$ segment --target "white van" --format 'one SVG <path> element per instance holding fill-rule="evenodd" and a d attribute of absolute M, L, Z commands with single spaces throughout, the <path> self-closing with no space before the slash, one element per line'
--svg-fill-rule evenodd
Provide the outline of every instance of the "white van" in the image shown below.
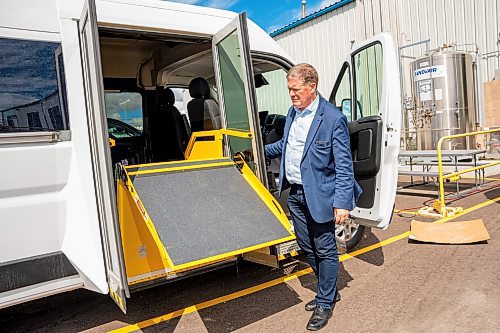
<path fill-rule="evenodd" d="M 110 294 L 124 312 L 129 290 L 233 263 L 242 258 L 276 266 L 283 257 L 297 248 L 282 206 L 269 193 L 276 192 L 276 170 L 266 164 L 262 145 L 281 139 L 289 100 L 285 75 L 294 62 L 265 32 L 241 14 L 202 7 L 152 0 L 64 0 L 14 1 L 0 0 L 0 245 L 0 308 L 78 288 Z M 355 46 L 342 68 L 330 98 L 349 116 L 355 174 L 364 191 L 347 231 L 339 229 L 339 237 L 348 236 L 348 247 L 354 247 L 361 237 L 363 226 L 387 227 L 391 219 L 396 190 L 400 119 L 400 91 L 394 43 L 386 33 Z M 238 152 L 252 148 L 254 159 L 243 162 Z"/>

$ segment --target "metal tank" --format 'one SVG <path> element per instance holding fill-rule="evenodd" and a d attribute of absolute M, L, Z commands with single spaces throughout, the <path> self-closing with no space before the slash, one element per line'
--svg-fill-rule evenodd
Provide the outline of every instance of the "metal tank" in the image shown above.
<path fill-rule="evenodd" d="M 409 116 L 409 121 L 416 132 L 417 140 L 416 149 L 421 150 L 430 150 L 437 149 L 437 144 L 440 138 L 444 136 L 471 132 L 476 129 L 476 120 L 474 102 L 473 60 L 470 54 L 458 52 L 435 51 L 423 57 L 418 59 L 411 63 L 412 83 L 412 91 L 415 102 L 415 107 Z M 467 137 L 444 142 L 442 146 L 445 150 L 460 149 L 476 149 L 475 137 Z"/>

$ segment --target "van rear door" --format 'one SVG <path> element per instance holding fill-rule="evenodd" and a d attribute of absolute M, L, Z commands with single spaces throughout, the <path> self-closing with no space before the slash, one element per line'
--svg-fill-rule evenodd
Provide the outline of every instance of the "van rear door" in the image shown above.
<path fill-rule="evenodd" d="M 353 47 L 350 57 L 344 63 L 335 85 L 330 100 L 348 117 L 355 177 L 364 191 L 351 215 L 355 217 L 355 222 L 364 225 L 382 228 L 386 228 L 391 220 L 395 200 L 398 174 L 397 165 L 400 143 L 401 109 L 400 84 L 395 47 L 392 37 L 389 33 L 381 33 Z"/>
<path fill-rule="evenodd" d="M 122 310 L 126 313 L 126 297 L 130 297 L 124 264 L 122 244 L 116 209 L 116 198 L 111 163 L 104 99 L 103 81 L 97 22 L 96 6 L 94 0 L 85 0 L 79 24 L 80 44 L 83 68 L 85 94 L 92 161 L 96 194 L 103 246 L 110 295 Z"/>

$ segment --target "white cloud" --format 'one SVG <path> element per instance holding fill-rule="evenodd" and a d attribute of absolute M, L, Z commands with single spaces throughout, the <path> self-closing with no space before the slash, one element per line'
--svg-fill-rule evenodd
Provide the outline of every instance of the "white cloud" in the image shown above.
<path fill-rule="evenodd" d="M 275 19 L 271 21 L 269 26 L 266 29 L 267 32 L 270 33 L 291 23 L 301 18 L 302 14 L 302 12 L 300 8 L 292 8 L 294 9 L 290 9 L 279 15 Z"/>
<path fill-rule="evenodd" d="M 201 2 L 201 0 L 167 0 L 169 1 L 181 3 L 195 5 L 193 4 L 197 4 Z"/>
<path fill-rule="evenodd" d="M 301 7 L 296 7 L 291 9 L 280 15 L 276 19 L 271 22 L 270 26 L 267 27 L 266 30 L 269 33 L 276 31 L 276 30 L 285 26 L 302 18 L 302 11 Z M 339 0 L 322 0 L 315 5 L 311 6 L 306 6 L 306 15 L 309 15 L 335 3 Z"/>
<path fill-rule="evenodd" d="M 187 4 L 204 6 L 207 7 L 222 9 L 228 9 L 236 4 L 241 0 L 167 0 L 170 1 Z"/>
<path fill-rule="evenodd" d="M 267 33 L 271 33 L 284 26 L 280 24 L 275 24 L 270 26 L 269 26 L 265 29 Z"/>
<path fill-rule="evenodd" d="M 228 9 L 230 8 L 240 1 L 241 0 L 208 0 L 203 3 L 204 6 L 222 9 Z"/>
<path fill-rule="evenodd" d="M 334 3 L 338 2 L 338 0 L 322 0 L 322 1 L 312 7 L 306 8 L 307 12 L 307 15 L 311 14 L 315 12 L 333 4 Z"/>

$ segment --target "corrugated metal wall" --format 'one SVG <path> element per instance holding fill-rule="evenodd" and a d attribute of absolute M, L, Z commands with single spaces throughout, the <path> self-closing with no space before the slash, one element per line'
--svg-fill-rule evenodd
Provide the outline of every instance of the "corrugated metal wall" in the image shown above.
<path fill-rule="evenodd" d="M 500 68 L 500 0 L 357 0 L 274 37 L 277 42 L 298 62 L 309 62 L 318 69 L 320 76 L 320 90 L 325 96 L 329 96 L 338 72 L 350 49 L 352 41 L 361 41 L 382 31 L 391 31 L 398 46 L 402 46 L 427 39 L 431 39 L 429 47 L 433 49 L 442 45 L 456 43 L 454 50 L 476 50 L 474 45 L 458 46 L 464 44 L 477 44 L 480 53 L 478 66 L 481 83 L 494 79 L 494 70 Z M 425 51 L 425 46 L 407 48 L 402 53 L 406 56 L 421 56 Z M 404 58 L 405 95 L 409 95 L 410 89 L 408 82 L 410 76 L 408 64 L 412 59 Z M 482 91 L 480 95 L 482 101 Z"/>
<path fill-rule="evenodd" d="M 320 76 L 319 89 L 325 97 L 329 97 L 331 91 L 336 77 L 343 61 L 346 57 L 351 47 L 351 41 L 355 40 L 358 34 L 357 30 L 359 25 L 353 23 L 358 21 L 356 17 L 356 3 L 354 2 L 349 4 L 281 34 L 274 38 L 294 59 L 297 62 L 307 62 L 312 64 L 318 71 Z"/>

